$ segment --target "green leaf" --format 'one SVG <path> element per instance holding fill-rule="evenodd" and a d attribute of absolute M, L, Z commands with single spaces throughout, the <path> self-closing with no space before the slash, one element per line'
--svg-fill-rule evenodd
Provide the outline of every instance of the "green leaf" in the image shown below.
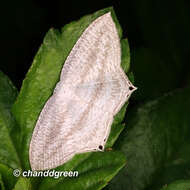
<path fill-rule="evenodd" d="M 176 181 L 168 185 L 167 185 L 161 189 L 164 190 L 189 190 L 190 188 L 190 180 L 180 180 Z"/>
<path fill-rule="evenodd" d="M 4 184 L 2 178 L 2 177 L 0 172 L 0 188 L 1 190 L 5 190 Z"/>
<path fill-rule="evenodd" d="M 52 94 L 56 84 L 59 81 L 60 73 L 64 63 L 72 48 L 82 33 L 90 23 L 100 16 L 110 11 L 113 19 L 117 27 L 119 36 L 121 37 L 122 33 L 121 29 L 114 12 L 112 8 L 106 8 L 95 13 L 91 15 L 88 15 L 82 18 L 78 21 L 68 24 L 62 28 L 61 32 L 51 29 L 47 34 L 44 39 L 43 43 L 34 59 L 33 63 L 27 74 L 25 79 L 23 82 L 21 90 L 15 103 L 12 110 L 17 122 L 21 128 L 21 156 L 23 165 L 26 170 L 30 168 L 28 151 L 29 153 L 29 145 L 31 137 L 35 124 L 42 109 L 44 105 L 48 99 Z M 122 51 L 122 55 L 125 59 L 123 66 L 128 69 L 130 65 L 125 66 L 125 63 L 129 64 L 129 50 L 128 45 L 126 39 L 123 43 L 126 51 Z M 121 129 L 117 130 L 114 130 L 118 133 L 112 135 L 114 140 L 110 140 L 109 146 L 111 146 L 118 136 L 121 131 Z M 124 116 L 122 109 L 122 118 L 118 113 L 116 117 L 118 126 L 122 122 L 121 120 Z M 124 56 L 125 52 L 128 56 Z"/>
<path fill-rule="evenodd" d="M 182 179 L 190 179 L 190 148 L 189 150 L 190 145 L 190 141 L 186 141 L 183 145 L 181 145 L 179 150 L 173 155 L 172 160 L 171 160 L 165 164 L 163 168 L 158 169 L 153 176 L 153 180 L 152 185 L 149 186 L 148 189 L 153 190 L 158 190 L 163 186 L 166 184 L 169 184 L 173 182 L 174 181 Z"/>
<path fill-rule="evenodd" d="M 3 163 L 13 168 L 17 168 L 20 167 L 20 161 L 17 153 L 16 146 L 17 142 L 18 144 L 18 134 L 19 130 L 16 126 L 14 119 L 10 111 L 12 105 L 17 95 L 17 91 L 16 89 L 8 78 L 9 77 L 5 76 L 1 71 L 0 74 L 0 143 L 0 163 Z"/>
<path fill-rule="evenodd" d="M 114 119 L 114 120 L 111 127 L 111 131 L 109 135 L 108 139 L 106 143 L 105 148 L 109 148 L 112 147 L 115 142 L 119 136 L 122 131 L 123 131 L 125 125 L 122 122 L 124 119 L 126 111 L 127 105 L 128 107 L 128 101 L 115 116 Z"/>
<path fill-rule="evenodd" d="M 62 187 L 66 187 L 67 190 L 98 190 L 103 188 L 113 176 L 115 176 L 120 169 L 124 166 L 126 161 L 124 156 L 123 153 L 116 151 L 111 151 L 109 152 L 94 152 L 76 155 L 73 159 L 57 169 L 57 170 L 62 171 L 78 171 L 78 177 L 72 177 L 68 178 L 64 177 L 61 177 L 55 180 L 56 179 L 50 178 L 45 178 L 42 182 L 39 187 L 39 190 L 55 190 L 53 189 L 60 190 L 64 188 Z"/>
<path fill-rule="evenodd" d="M 6 190 L 12 190 L 12 187 L 13 189 L 15 182 L 16 184 L 17 178 L 13 176 L 13 169 L 8 167 L 8 166 L 5 165 L 0 163 L 0 172 L 1 178 L 3 182 L 4 186 Z"/>
<path fill-rule="evenodd" d="M 30 190 L 31 188 L 30 180 L 27 178 L 20 177 L 15 185 L 14 189 L 12 190 Z"/>
<path fill-rule="evenodd" d="M 0 101 L 3 105 L 5 108 L 10 109 L 18 93 L 17 90 L 8 77 L 0 71 Z"/>
<path fill-rule="evenodd" d="M 129 44 L 127 39 L 122 39 L 121 42 L 122 58 L 121 65 L 125 73 L 128 73 L 130 68 L 130 53 Z"/>
<path fill-rule="evenodd" d="M 120 190 L 122 189 L 141 190 L 146 188 L 151 185 L 154 180 L 154 176 L 158 170 L 163 170 L 165 166 L 172 162 L 174 159 L 178 158 L 176 154 L 177 154 L 183 145 L 183 144 L 188 142 L 190 131 L 189 125 L 190 121 L 189 113 L 190 111 L 190 88 L 177 90 L 153 101 L 148 102 L 131 110 L 130 111 L 127 116 L 127 128 L 123 131 L 114 147 L 124 152 L 127 158 L 127 165 L 111 182 L 108 189 Z M 155 176 L 155 180 L 158 180 L 158 176 Z M 187 158 L 188 151 L 186 155 Z"/>

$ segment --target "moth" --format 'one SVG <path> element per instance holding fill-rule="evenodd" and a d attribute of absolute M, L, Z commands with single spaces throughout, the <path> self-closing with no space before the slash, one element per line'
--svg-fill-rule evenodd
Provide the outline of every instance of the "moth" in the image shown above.
<path fill-rule="evenodd" d="M 45 104 L 36 123 L 31 139 L 29 151 L 29 157 L 32 170 L 39 170 L 52 169 L 65 163 L 76 154 L 92 151 L 103 151 L 110 132 L 110 130 L 114 117 L 128 99 L 133 91 L 136 89 L 125 74 L 121 67 L 121 52 L 120 41 L 116 27 L 110 12 L 99 17 L 88 26 L 82 34 L 72 49 L 65 62 L 61 72 L 60 79 L 56 86 L 52 95 Z"/>

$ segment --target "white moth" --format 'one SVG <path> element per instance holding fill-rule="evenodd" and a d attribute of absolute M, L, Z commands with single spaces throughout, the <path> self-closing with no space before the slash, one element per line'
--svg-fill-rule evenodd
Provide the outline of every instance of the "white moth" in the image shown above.
<path fill-rule="evenodd" d="M 91 151 L 103 150 L 109 135 L 112 122 L 114 117 L 128 99 L 133 91 L 136 89 L 128 79 L 121 67 L 121 56 L 120 41 L 115 24 L 112 19 L 110 12 L 98 18 L 89 25 L 78 40 L 67 58 L 61 72 L 60 80 L 57 84 L 53 94 L 46 103 L 40 114 L 33 132 L 30 144 L 29 155 L 30 162 L 32 170 L 40 170 L 51 169 L 61 165 L 70 159 L 76 154 Z"/>

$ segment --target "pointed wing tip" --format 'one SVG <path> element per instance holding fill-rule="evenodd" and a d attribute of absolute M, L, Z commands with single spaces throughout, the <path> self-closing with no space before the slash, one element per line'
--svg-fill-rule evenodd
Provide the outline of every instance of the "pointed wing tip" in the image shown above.
<path fill-rule="evenodd" d="M 106 13 L 104 13 L 106 14 L 104 15 L 111 16 L 111 11 L 110 11 Z"/>
<path fill-rule="evenodd" d="M 139 88 L 134 86 L 132 87 L 134 88 L 133 91 L 135 91 Z"/>
<path fill-rule="evenodd" d="M 108 19 L 113 21 L 111 14 L 111 11 L 110 11 L 106 13 L 101 16 L 103 20 L 104 19 Z"/>
<path fill-rule="evenodd" d="M 131 88 L 132 86 L 131 93 L 137 90 L 138 88 L 136 86 L 132 85 Z M 130 88 L 130 87 L 129 86 L 129 88 Z"/>

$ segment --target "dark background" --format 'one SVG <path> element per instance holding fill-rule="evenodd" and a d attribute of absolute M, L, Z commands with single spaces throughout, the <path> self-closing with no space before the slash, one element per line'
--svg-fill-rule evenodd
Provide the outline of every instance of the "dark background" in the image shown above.
<path fill-rule="evenodd" d="M 128 37 L 131 53 L 131 63 L 135 76 L 137 85 L 143 86 L 140 75 L 147 72 L 151 73 L 153 69 L 156 74 L 155 82 L 158 82 L 158 78 L 163 76 L 165 81 L 168 81 L 167 87 L 162 91 L 167 91 L 171 90 L 169 86 L 173 88 L 183 87 L 189 84 L 190 74 L 189 68 L 190 38 L 190 10 L 188 1 L 181 0 L 167 1 L 139 0 L 129 1 L 125 0 L 121 1 L 76 1 L 71 0 L 67 1 L 55 0 L 50 2 L 46 1 L 31 0 L 9 1 L 1 2 L 0 11 L 0 20 L 1 26 L 0 35 L 1 57 L 0 70 L 10 77 L 16 86 L 20 88 L 23 80 L 41 43 L 47 31 L 52 27 L 59 29 L 66 24 L 83 16 L 94 12 L 98 10 L 109 6 L 113 6 L 119 21 L 123 29 L 124 37 Z M 142 68 L 135 70 L 138 64 L 142 64 Z M 146 62 L 154 62 L 151 67 Z M 147 82 L 152 83 L 151 79 L 147 78 Z M 164 86 L 163 80 L 159 85 Z M 160 64 L 163 70 L 159 70 Z"/>

